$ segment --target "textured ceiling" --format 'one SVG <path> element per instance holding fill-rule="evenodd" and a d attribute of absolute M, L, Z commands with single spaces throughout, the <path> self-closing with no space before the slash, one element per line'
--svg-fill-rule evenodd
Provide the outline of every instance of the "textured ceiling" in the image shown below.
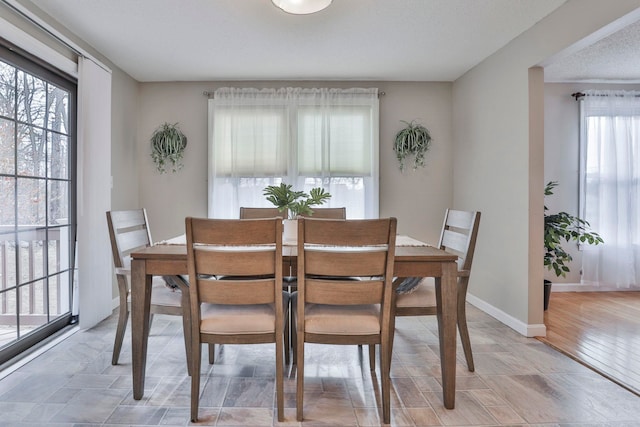
<path fill-rule="evenodd" d="M 640 83 L 640 21 L 629 25 L 614 33 L 567 57 L 545 66 L 545 82 L 597 82 L 620 83 Z"/>
<path fill-rule="evenodd" d="M 453 81 L 563 4 L 565 0 L 336 0 L 325 10 L 315 14 L 299 16 L 287 14 L 273 6 L 270 0 L 30 0 L 36 5 L 106 56 L 119 67 L 139 81 L 278 80 L 385 80 L 408 81 Z"/>

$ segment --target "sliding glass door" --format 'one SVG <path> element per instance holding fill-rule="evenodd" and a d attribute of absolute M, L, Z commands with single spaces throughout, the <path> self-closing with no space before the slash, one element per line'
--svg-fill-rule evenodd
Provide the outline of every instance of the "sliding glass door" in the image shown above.
<path fill-rule="evenodd" d="M 0 45 L 0 364 L 71 322 L 75 229 L 75 128 L 76 83 L 4 47 Z"/>

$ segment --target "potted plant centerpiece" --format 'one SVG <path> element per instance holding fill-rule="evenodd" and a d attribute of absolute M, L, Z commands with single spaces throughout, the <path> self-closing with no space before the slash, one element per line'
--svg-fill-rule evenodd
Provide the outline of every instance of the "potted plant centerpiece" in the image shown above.
<path fill-rule="evenodd" d="M 549 270 L 554 272 L 557 277 L 565 277 L 570 270 L 567 264 L 573 260 L 572 256 L 561 247 L 563 242 L 573 241 L 577 243 L 596 244 L 605 243 L 599 234 L 590 230 L 590 224 L 585 220 L 565 212 L 561 212 L 554 214 L 548 214 L 548 209 L 545 204 L 544 209 L 544 245 L 545 249 L 544 260 L 544 266 Z M 545 280 L 544 297 L 544 311 L 548 308 L 551 285 L 551 281 Z M 544 195 L 548 196 L 553 194 L 553 188 L 559 184 L 555 181 L 551 181 L 546 184 Z"/>
<path fill-rule="evenodd" d="M 281 212 L 287 209 L 289 218 L 284 221 L 284 234 L 286 239 L 294 240 L 297 230 L 297 226 L 295 219 L 301 215 L 313 216 L 313 211 L 311 207 L 323 204 L 332 196 L 321 187 L 317 187 L 310 190 L 309 194 L 303 191 L 296 191 L 292 190 L 292 185 L 282 183 L 278 186 L 268 186 L 262 191 L 267 200 L 277 207 Z"/>
<path fill-rule="evenodd" d="M 150 139 L 151 145 L 151 156 L 156 166 L 156 169 L 161 173 L 166 173 L 168 164 L 170 165 L 172 172 L 176 172 L 182 168 L 182 161 L 184 154 L 184 150 L 187 144 L 187 138 L 178 127 L 177 124 L 165 123 L 155 130 Z"/>

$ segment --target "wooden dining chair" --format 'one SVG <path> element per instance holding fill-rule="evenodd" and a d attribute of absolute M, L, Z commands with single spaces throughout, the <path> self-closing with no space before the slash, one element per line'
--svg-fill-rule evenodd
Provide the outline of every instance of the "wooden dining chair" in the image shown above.
<path fill-rule="evenodd" d="M 296 390 L 297 406 L 297 421 L 303 421 L 303 411 L 305 343 L 380 346 L 380 375 L 382 379 L 383 422 L 390 423 L 390 345 L 394 297 L 392 280 L 397 222 L 395 218 L 360 220 L 342 220 L 299 218 L 298 223 L 298 289 L 295 295 L 295 319 L 297 334 L 297 386 Z M 361 280 L 352 280 L 355 276 Z"/>
<path fill-rule="evenodd" d="M 186 217 L 187 260 L 190 287 L 192 354 L 191 399 L 191 420 L 197 422 L 200 392 L 200 364 L 202 343 L 219 344 L 242 344 L 275 343 L 275 377 L 278 420 L 284 421 L 283 368 L 283 324 L 289 295 L 282 292 L 282 222 L 280 218 L 244 220 L 201 219 Z"/>
<path fill-rule="evenodd" d="M 133 210 L 110 211 L 106 213 L 119 294 L 119 314 L 112 358 L 113 366 L 118 363 L 129 315 L 130 293 L 131 260 L 129 254 L 139 249 L 152 245 L 152 241 L 145 208 Z M 189 291 L 187 283 L 180 276 L 169 276 L 165 278 L 155 276 L 152 283 L 151 302 L 151 320 L 154 314 L 163 314 L 183 316 L 183 324 L 186 354 L 188 365 L 191 357 L 189 336 L 191 324 L 189 320 Z M 171 283 L 176 289 L 167 285 L 167 281 Z"/>
<path fill-rule="evenodd" d="M 247 207 L 240 207 L 239 215 L 240 219 L 258 219 L 280 217 L 284 219 L 288 219 L 288 209 L 281 211 L 277 208 Z M 284 358 L 287 365 L 290 363 L 291 335 L 289 314 L 285 320 L 285 335 L 284 333 L 285 349 Z M 291 271 L 283 271 L 283 289 L 289 293 L 291 290 L 291 284 L 295 282 L 295 277 L 290 275 Z M 210 362 L 213 363 L 212 360 L 213 355 L 210 355 Z M 288 306 L 286 312 L 290 313 Z"/>
<path fill-rule="evenodd" d="M 240 219 L 257 219 L 268 218 L 281 217 L 286 220 L 288 214 L 287 210 L 281 211 L 277 208 L 245 207 L 240 207 L 240 211 L 239 216 Z"/>
<path fill-rule="evenodd" d="M 328 219 L 346 219 L 346 207 L 339 207 L 337 208 L 312 208 L 313 213 L 311 215 L 303 214 L 300 216 L 304 217 Z M 295 276 L 290 276 L 285 278 L 285 283 L 288 283 L 290 292 L 297 290 L 297 280 Z M 296 331 L 292 326 L 291 331 L 292 340 L 295 344 L 296 338 Z M 292 347 L 294 364 L 296 359 L 296 346 Z M 352 280 L 356 280 L 356 278 L 352 278 Z"/>
<path fill-rule="evenodd" d="M 475 371 L 466 317 L 466 296 L 481 214 L 476 212 L 447 209 L 444 220 L 438 245 L 439 248 L 458 255 L 457 306 L 457 324 L 463 348 L 469 371 Z M 437 315 L 435 282 L 433 278 L 422 278 L 416 287 L 407 292 L 397 295 L 395 316 L 414 316 Z M 396 286 L 402 279 L 396 279 Z"/>
<path fill-rule="evenodd" d="M 346 219 L 346 207 L 330 208 L 317 208 L 313 207 L 312 210 L 312 214 L 310 215 L 302 214 L 303 217 L 319 218 L 332 219 Z"/>

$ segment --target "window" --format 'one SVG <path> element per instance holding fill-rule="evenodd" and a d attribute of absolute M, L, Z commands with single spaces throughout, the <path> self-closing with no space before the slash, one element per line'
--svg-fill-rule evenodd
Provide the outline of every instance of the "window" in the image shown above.
<path fill-rule="evenodd" d="M 374 218 L 378 216 L 378 104 L 377 89 L 309 89 L 291 88 L 262 90 L 224 88 L 216 91 L 209 103 L 209 217 L 237 218 L 240 206 L 269 206 L 262 193 L 264 187 L 284 182 L 306 191 L 314 187 L 323 187 L 333 195 L 327 206 L 346 207 L 348 218 Z"/>
<path fill-rule="evenodd" d="M 640 93 L 627 91 L 587 91 L 581 101 L 581 211 L 583 216 L 604 240 L 604 245 L 583 247 L 583 280 L 589 284 L 625 288 L 640 286 Z"/>
<path fill-rule="evenodd" d="M 73 261 L 74 223 L 74 141 L 76 89 L 75 84 L 52 73 L 10 50 L 0 47 L 0 363 L 10 358 L 42 337 L 67 324 L 70 318 Z"/>

